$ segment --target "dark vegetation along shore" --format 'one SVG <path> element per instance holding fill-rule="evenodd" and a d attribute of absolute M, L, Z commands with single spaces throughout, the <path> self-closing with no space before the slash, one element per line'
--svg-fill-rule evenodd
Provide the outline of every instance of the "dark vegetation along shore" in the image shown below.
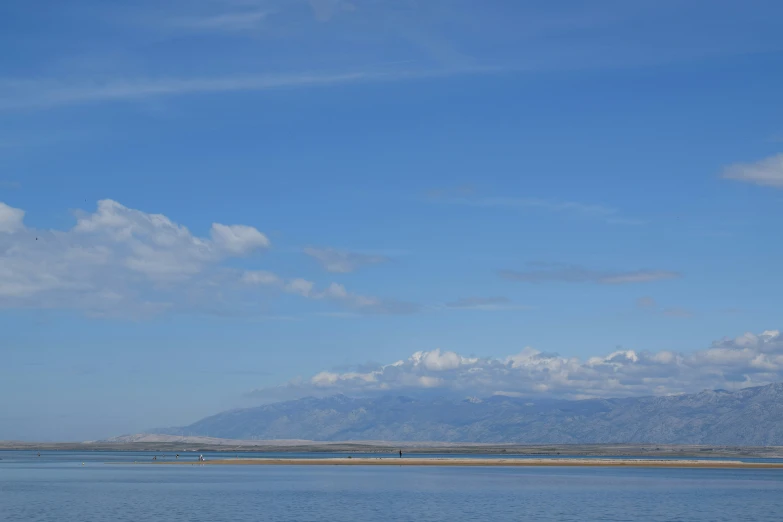
<path fill-rule="evenodd" d="M 356 455 L 391 454 L 402 449 L 406 455 L 436 454 L 453 455 L 521 455 L 546 457 L 569 456 L 598 457 L 644 457 L 679 458 L 700 457 L 740 458 L 783 458 L 783 447 L 777 446 L 755 447 L 729 446 L 633 444 L 576 444 L 554 445 L 472 444 L 448 443 L 361 442 L 261 441 L 235 441 L 214 439 L 209 442 L 194 442 L 184 438 L 179 440 L 170 440 L 135 442 L 81 442 L 47 443 L 0 441 L 0 450 L 61 451 L 125 451 L 148 452 L 193 452 L 258 453 L 260 458 L 265 453 L 348 453 Z"/>

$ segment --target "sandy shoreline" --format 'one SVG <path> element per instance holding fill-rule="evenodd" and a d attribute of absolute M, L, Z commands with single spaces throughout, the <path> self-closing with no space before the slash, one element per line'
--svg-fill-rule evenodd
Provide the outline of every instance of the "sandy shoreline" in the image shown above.
<path fill-rule="evenodd" d="M 373 458 L 362 457 L 352 458 L 342 457 L 340 458 L 303 458 L 299 459 L 269 458 L 218 459 L 198 462 L 180 460 L 148 462 L 139 462 L 143 464 L 170 465 L 302 465 L 371 466 L 477 466 L 500 467 L 533 467 L 540 466 L 563 467 L 640 467 L 663 468 L 692 468 L 783 469 L 783 463 L 765 463 L 724 460 L 671 460 L 576 458 L 534 458 L 512 459 L 495 458 L 491 459 L 481 458 Z"/>

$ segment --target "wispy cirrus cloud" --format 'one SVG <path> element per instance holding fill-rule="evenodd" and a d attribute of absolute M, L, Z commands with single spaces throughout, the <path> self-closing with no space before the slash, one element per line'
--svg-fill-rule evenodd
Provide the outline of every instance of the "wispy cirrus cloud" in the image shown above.
<path fill-rule="evenodd" d="M 501 395 L 578 399 L 587 398 L 677 394 L 719 388 L 734 390 L 783 380 L 783 336 L 779 331 L 771 330 L 757 334 L 747 333 L 736 338 L 717 341 L 707 348 L 687 354 L 665 350 L 653 352 L 624 349 L 583 359 L 542 352 L 527 346 L 518 353 L 504 357 L 473 357 L 438 349 L 416 352 L 406 359 L 389 364 L 345 370 L 322 371 L 307 379 L 296 380 L 282 386 L 255 390 L 249 394 L 255 397 L 269 397 L 343 394 L 366 395 L 377 393 L 415 393 L 427 390 L 445 394 L 482 396 Z"/>
<path fill-rule="evenodd" d="M 347 12 L 351 12 L 357 9 L 354 3 L 344 0 L 308 0 L 315 18 L 320 22 L 325 22 L 330 20 L 337 13 L 341 11 Z"/>
<path fill-rule="evenodd" d="M 207 16 L 196 16 L 176 18 L 172 19 L 168 23 L 171 27 L 201 31 L 212 31 L 235 32 L 256 29 L 268 17 L 268 11 L 255 9 L 246 11 L 228 12 Z"/>
<path fill-rule="evenodd" d="M 7 78 L 0 83 L 0 107 L 6 109 L 41 108 L 88 103 L 143 99 L 189 93 L 221 93 L 366 81 L 386 81 L 499 71 L 541 72 L 623 67 L 642 67 L 719 55 L 778 50 L 774 24 L 759 24 L 755 13 L 726 1 L 712 7 L 711 14 L 718 20 L 730 20 L 736 30 L 727 35 L 718 22 L 692 32 L 693 8 L 661 7 L 652 2 L 610 2 L 606 5 L 568 6 L 503 4 L 492 8 L 479 8 L 471 2 L 298 0 L 186 1 L 99 4 L 76 0 L 54 11 L 55 15 L 78 12 L 81 16 L 68 16 L 69 24 L 52 24 L 46 32 L 54 42 L 69 37 L 77 46 L 41 46 L 37 54 L 32 47 L 29 66 L 34 77 L 24 82 Z M 40 81 L 52 62 L 84 64 L 74 50 L 100 47 L 119 59 L 92 68 L 101 72 L 87 78 L 72 69 L 63 78 L 86 78 L 76 82 L 55 78 Z M 149 26 L 224 33 L 227 38 L 219 42 L 194 38 L 184 42 L 150 34 Z M 175 72 L 168 78 L 133 73 L 134 64 L 142 64 L 150 71 L 187 71 L 181 65 L 198 55 L 203 78 L 177 76 Z M 376 64 L 389 60 L 423 64 L 420 70 L 369 72 Z M 10 14 L 10 22 L 34 19 L 38 13 L 31 3 Z M 258 76 L 266 71 L 285 69 L 296 73 Z M 630 22 L 638 29 L 631 36 L 626 29 Z M 235 37 L 242 32 L 248 37 L 241 42 Z M 251 31 L 262 26 L 270 31 Z M 318 67 L 332 72 L 313 72 Z M 123 61 L 131 66 L 123 72 Z"/>
<path fill-rule="evenodd" d="M 477 195 L 476 191 L 471 185 L 463 185 L 458 187 L 434 189 L 427 192 L 428 199 L 434 203 L 479 208 L 502 208 L 562 213 L 591 218 L 598 219 L 610 224 L 625 225 L 639 225 L 646 224 L 645 220 L 623 216 L 619 210 L 605 205 L 553 199 L 525 197 L 501 197 L 481 196 Z"/>
<path fill-rule="evenodd" d="M 669 307 L 661 309 L 656 300 L 648 296 L 644 296 L 637 299 L 635 303 L 637 309 L 642 310 L 648 313 L 659 315 L 672 318 L 692 318 L 694 314 L 692 311 L 681 307 Z"/>
<path fill-rule="evenodd" d="M 637 308 L 647 310 L 653 309 L 657 307 L 657 301 L 651 297 L 647 296 L 644 296 L 637 299 L 635 303 Z"/>
<path fill-rule="evenodd" d="M 317 260 L 326 271 L 336 273 L 348 273 L 353 272 L 364 266 L 372 265 L 382 263 L 388 261 L 387 257 L 379 255 L 374 255 L 331 248 L 322 248 L 308 247 L 303 250 L 305 254 Z"/>
<path fill-rule="evenodd" d="M 778 154 L 752 163 L 738 163 L 727 166 L 722 173 L 722 178 L 750 183 L 763 186 L 768 186 L 778 188 L 783 188 L 783 154 Z"/>
<path fill-rule="evenodd" d="M 670 317 L 677 318 L 692 318 L 694 314 L 692 311 L 683 308 L 675 307 L 667 308 L 662 311 L 663 315 Z"/>
<path fill-rule="evenodd" d="M 651 282 L 674 279 L 681 277 L 680 273 L 667 270 L 656 270 L 644 269 L 628 271 L 612 270 L 597 270 L 575 265 L 543 264 L 543 268 L 532 268 L 528 270 L 501 270 L 497 273 L 505 280 L 533 283 L 552 282 L 577 283 L 592 283 L 606 285 L 618 285 Z M 540 263 L 532 266 L 542 266 Z"/>
<path fill-rule="evenodd" d="M 474 67 L 458 69 L 433 69 L 362 71 L 339 73 L 321 72 L 290 74 L 210 76 L 198 78 L 168 77 L 107 78 L 84 82 L 69 82 L 53 79 L 0 79 L 0 110 L 42 109 L 63 106 L 111 102 L 134 101 L 152 98 L 192 94 L 204 94 L 242 92 L 256 92 L 276 89 L 325 87 L 361 83 L 393 82 L 451 76 L 498 73 L 505 69 L 494 67 Z"/>
<path fill-rule="evenodd" d="M 464 310 L 482 310 L 489 311 L 512 310 L 527 310 L 531 307 L 516 304 L 509 298 L 501 296 L 493 297 L 468 297 L 459 299 L 445 303 L 445 307 L 449 309 Z"/>
<path fill-rule="evenodd" d="M 608 216 L 618 214 L 616 209 L 596 204 L 588 204 L 576 202 L 533 198 L 493 197 L 484 197 L 475 199 L 463 198 L 454 198 L 448 201 L 449 203 L 480 207 L 498 207 L 538 209 L 557 212 L 572 212 L 586 215 L 601 216 Z"/>

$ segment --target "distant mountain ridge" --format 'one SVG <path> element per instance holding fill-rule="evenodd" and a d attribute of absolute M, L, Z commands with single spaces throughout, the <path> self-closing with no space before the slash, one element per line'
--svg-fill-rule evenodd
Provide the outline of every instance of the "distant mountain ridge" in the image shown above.
<path fill-rule="evenodd" d="M 294 439 L 329 441 L 378 440 L 501 443 L 644 443 L 737 445 L 750 446 L 783 445 L 783 382 L 731 392 L 720 390 L 673 396 L 609 399 L 593 399 L 576 401 L 495 396 L 487 399 L 422 399 L 399 396 L 387 396 L 372 398 L 351 398 L 341 395 L 324 398 L 308 398 L 219 413 L 184 427 L 154 430 L 160 434 L 251 440 Z"/>

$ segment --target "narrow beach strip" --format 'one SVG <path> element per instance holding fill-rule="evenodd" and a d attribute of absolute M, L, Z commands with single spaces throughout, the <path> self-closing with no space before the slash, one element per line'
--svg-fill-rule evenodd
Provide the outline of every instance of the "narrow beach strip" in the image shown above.
<path fill-rule="evenodd" d="M 556 467 L 639 467 L 662 468 L 690 468 L 783 469 L 783 462 L 747 462 L 727 460 L 645 459 L 563 458 L 520 458 L 516 459 L 502 458 L 401 458 L 342 457 L 338 458 L 250 458 L 205 460 L 201 462 L 185 461 L 173 461 L 137 462 L 141 464 L 176 465 L 245 465 L 312 466 L 452 466 L 521 467 L 551 466 Z"/>

